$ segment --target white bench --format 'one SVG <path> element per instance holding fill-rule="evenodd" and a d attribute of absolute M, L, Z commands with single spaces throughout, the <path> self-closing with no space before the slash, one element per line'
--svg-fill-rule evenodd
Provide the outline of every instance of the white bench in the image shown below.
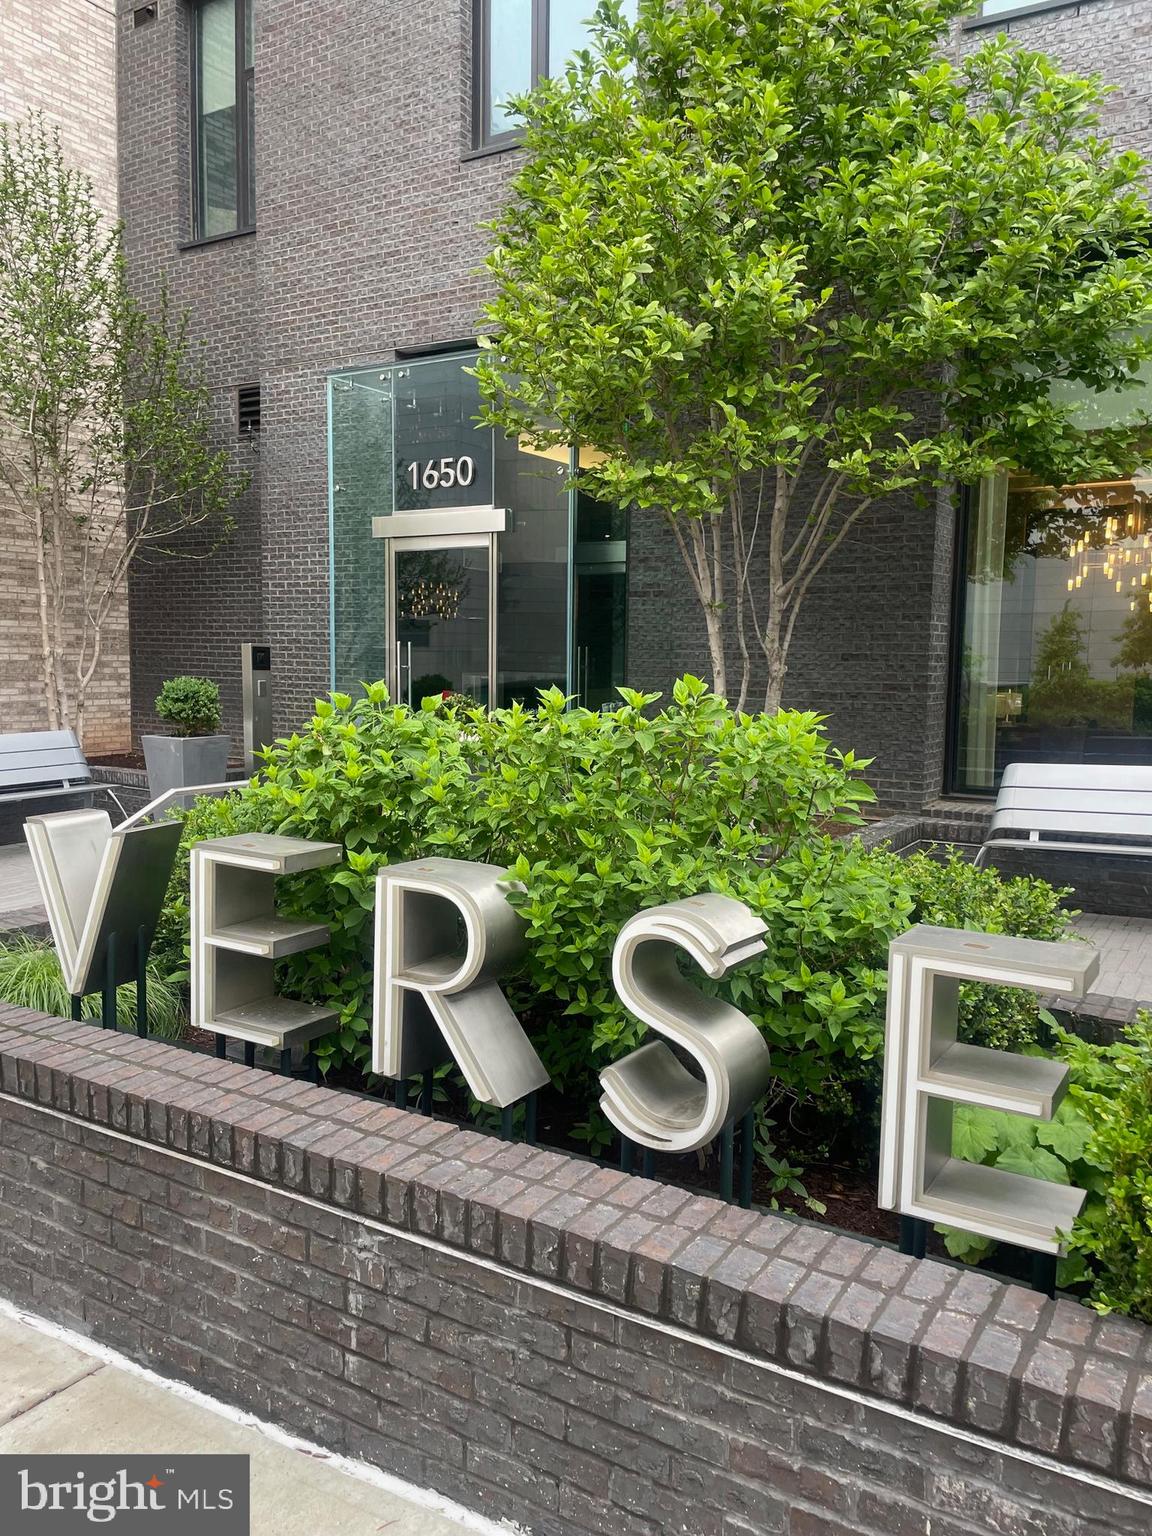
<path fill-rule="evenodd" d="M 1000 848 L 1152 857 L 1152 766 L 1014 763 L 1006 768 L 987 835 L 974 863 L 979 866 Z"/>

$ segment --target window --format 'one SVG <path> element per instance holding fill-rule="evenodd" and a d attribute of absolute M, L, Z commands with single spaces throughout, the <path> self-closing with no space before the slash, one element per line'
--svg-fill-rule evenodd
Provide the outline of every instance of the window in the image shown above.
<path fill-rule="evenodd" d="M 476 32 L 474 138 L 477 148 L 514 142 L 517 129 L 515 117 L 504 108 L 509 97 L 529 90 L 541 78 L 556 74 L 583 42 L 597 0 L 475 0 L 474 11 Z M 635 0 L 625 4 L 625 13 L 635 13 Z"/>
<path fill-rule="evenodd" d="M 1152 764 L 1152 442 L 1147 465 L 1129 479 L 1052 487 L 1013 473 L 989 477 L 974 497 L 968 520 L 962 594 L 954 787 L 963 793 L 990 794 L 997 788 L 1005 766 L 1014 761 Z M 1060 391 L 1077 402 L 1080 424 L 1106 426 L 1127 417 L 1132 395 L 1089 398 L 1067 385 Z M 1152 400 L 1152 369 L 1136 403 L 1142 409 Z"/>
<path fill-rule="evenodd" d="M 199 0 L 195 8 L 193 41 L 194 167 L 194 237 L 204 239 L 250 230 L 254 227 L 253 92 L 253 0 Z"/>
<path fill-rule="evenodd" d="M 1080 5 L 1090 3 L 1090 0 L 983 0 L 983 4 L 976 14 L 967 18 L 962 25 L 966 27 L 979 27 L 999 19 L 1008 20 L 1054 9 L 1079 9 Z"/>

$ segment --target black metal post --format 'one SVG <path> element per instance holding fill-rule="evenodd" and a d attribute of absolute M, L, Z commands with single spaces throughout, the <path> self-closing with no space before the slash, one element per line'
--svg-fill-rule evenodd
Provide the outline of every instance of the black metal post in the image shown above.
<path fill-rule="evenodd" d="M 71 995 L 71 1019 L 75 1022 L 81 1022 L 83 1017 L 83 995 Z"/>
<path fill-rule="evenodd" d="M 136 956 L 136 1024 L 137 1034 L 142 1037 L 147 1037 L 149 1032 L 148 1019 L 147 986 L 147 963 L 149 948 L 147 930 L 142 926 L 137 929 Z"/>
<path fill-rule="evenodd" d="M 527 1097 L 525 1101 L 525 1123 L 524 1140 L 529 1145 L 536 1146 L 537 1138 L 537 1093 L 534 1089 Z"/>
<path fill-rule="evenodd" d="M 734 1152 L 734 1125 L 730 1120 L 721 1132 L 720 1143 L 720 1198 L 727 1203 L 732 1203 L 733 1198 Z"/>
<path fill-rule="evenodd" d="M 635 1145 L 627 1136 L 621 1135 L 620 1162 L 621 1170 L 627 1174 L 631 1174 L 634 1168 L 635 1154 Z"/>
<path fill-rule="evenodd" d="M 255 1042 L 249 1042 L 244 1042 L 243 1053 L 244 1064 L 249 1067 L 255 1067 L 255 1057 L 256 1047 Z"/>
<path fill-rule="evenodd" d="M 408 1086 L 406 1078 L 401 1078 L 396 1080 L 395 1091 L 395 1104 L 398 1109 L 406 1109 L 408 1100 Z"/>
<path fill-rule="evenodd" d="M 226 1058 L 227 1052 L 227 1037 L 221 1033 L 215 1033 L 215 1058 L 222 1059 Z"/>
<path fill-rule="evenodd" d="M 750 1209 L 752 1204 L 752 1190 L 755 1155 L 755 1130 L 756 1118 L 754 1109 L 747 1112 L 741 1121 L 741 1147 L 739 1197 L 740 1206 L 745 1209 Z"/>
<path fill-rule="evenodd" d="M 654 1149 L 647 1147 L 643 1148 L 642 1163 L 642 1176 L 646 1178 L 651 1179 L 654 1175 Z"/>
<path fill-rule="evenodd" d="M 292 1049 L 289 1047 L 281 1049 L 280 1056 L 280 1074 L 290 1077 L 292 1074 Z"/>
<path fill-rule="evenodd" d="M 514 1105 L 507 1105 L 501 1111 L 501 1138 L 509 1142 L 513 1139 L 514 1123 Z"/>
<path fill-rule="evenodd" d="M 117 936 L 115 932 L 108 934 L 106 954 L 105 977 L 102 998 L 102 1028 L 115 1030 L 117 1026 L 117 987 L 116 982 Z"/>
<path fill-rule="evenodd" d="M 900 1218 L 900 1235 L 899 1248 L 901 1253 L 920 1259 L 925 1257 L 928 1232 L 928 1223 L 920 1219 L 903 1215 Z"/>
<path fill-rule="evenodd" d="M 1032 1289 L 1051 1298 L 1055 1298 L 1058 1259 L 1056 1255 L 1034 1252 L 1032 1258 Z"/>
<path fill-rule="evenodd" d="M 433 1113 L 433 1102 L 435 1079 L 435 1068 L 426 1068 L 423 1074 L 421 1101 L 421 1112 L 426 1117 L 431 1117 Z"/>

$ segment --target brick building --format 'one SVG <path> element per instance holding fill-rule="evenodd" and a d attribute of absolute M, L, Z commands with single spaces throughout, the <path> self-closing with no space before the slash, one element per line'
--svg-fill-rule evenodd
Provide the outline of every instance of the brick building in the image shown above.
<path fill-rule="evenodd" d="M 117 214 L 116 75 L 115 8 L 87 0 L 0 0 L 0 121 L 14 123 L 39 110 L 48 124 L 59 128 L 63 149 L 70 163 L 91 177 L 99 204 L 112 219 Z M 4 731 L 45 729 L 48 724 L 40 649 L 39 615 L 30 529 L 0 488 L 0 717 Z M 86 745 L 93 752 L 124 749 L 130 737 L 127 599 L 104 630 L 104 658 L 90 688 Z"/>
<path fill-rule="evenodd" d="M 584 0 L 535 0 L 532 6 L 485 0 L 415 6 L 396 0 L 351 0 L 318 14 L 301 0 L 123 0 L 119 21 L 120 175 L 132 281 L 147 300 L 166 282 L 203 340 L 222 433 L 253 477 L 232 543 L 210 560 L 138 569 L 131 586 L 134 725 L 145 728 L 159 682 L 174 671 L 200 671 L 221 681 L 231 728 L 238 731 L 240 643 L 271 645 L 279 727 L 292 727 L 325 689 L 387 674 L 402 693 L 452 686 L 503 702 L 554 680 L 594 706 L 619 682 L 664 689 L 680 671 L 707 672 L 703 631 L 669 540 L 650 518 L 619 518 L 564 492 L 565 467 L 473 427 L 468 348 L 477 331 L 486 236 L 478 225 L 496 212 L 518 157 L 499 96 L 558 63 L 577 38 Z M 793 649 L 786 702 L 829 713 L 833 739 L 876 759 L 871 775 L 888 806 L 919 807 L 953 791 L 987 795 L 1005 758 L 1028 753 L 1152 761 L 1152 692 L 1141 667 L 1118 664 L 1132 603 L 1071 549 L 1039 552 L 1031 532 L 1046 507 L 1043 494 L 1005 479 L 963 506 L 944 496 L 928 511 L 901 497 L 884 504 L 823 572 L 808 601 Z M 1122 143 L 1152 154 L 1152 7 L 1144 0 L 989 0 L 956 49 L 994 23 L 1079 70 L 1094 69 L 1121 86 L 1108 104 L 1109 126 Z M 1142 570 L 1145 481 L 1135 480 L 1097 495 L 1091 512 L 1118 529 L 1110 547 Z M 1061 654 L 1081 690 L 1079 711 L 1051 698 L 1055 630 L 1072 589 L 1077 617 Z M 1020 545 L 1005 545 L 1004 528 L 1024 520 Z"/>

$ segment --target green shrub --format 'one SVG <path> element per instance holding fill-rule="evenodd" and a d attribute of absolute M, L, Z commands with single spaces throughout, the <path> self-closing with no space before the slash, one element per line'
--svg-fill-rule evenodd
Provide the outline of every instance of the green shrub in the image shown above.
<path fill-rule="evenodd" d="M 1152 1323 L 1152 1013 L 1142 1012 L 1119 1044 L 1101 1050 L 1067 1037 L 1066 1052 L 1080 1083 L 1078 1099 L 1094 1130 L 1084 1155 L 1105 1174 L 1103 1191 L 1096 1187 L 1072 1233 L 1074 1252 L 1083 1255 L 1095 1275 L 1091 1301 L 1102 1312 L 1121 1312 Z"/>
<path fill-rule="evenodd" d="M 458 691 L 447 691 L 440 696 L 440 708 L 455 710 L 466 714 L 484 707 L 470 694 Z"/>
<path fill-rule="evenodd" d="M 71 1004 L 54 948 L 49 944 L 17 935 L 0 945 L 0 1000 L 67 1019 Z M 151 962 L 148 969 L 148 1011 L 150 1031 L 159 1036 L 175 1039 L 180 1033 L 183 1022 L 180 987 L 164 974 L 163 967 Z M 134 1029 L 136 1022 L 136 989 L 134 983 L 119 988 L 117 1010 L 119 1028 Z M 99 995 L 91 995 L 84 1002 L 84 1017 L 98 1019 L 102 1010 Z"/>
<path fill-rule="evenodd" d="M 158 717 L 177 728 L 175 734 L 186 736 L 210 735 L 219 731 L 221 723 L 220 691 L 218 685 L 209 679 L 187 676 L 178 676 L 165 682 L 155 701 L 155 710 Z"/>
<path fill-rule="evenodd" d="M 431 853 L 510 866 L 519 885 L 509 891 L 528 926 L 528 959 L 506 983 L 561 1087 L 591 1090 L 590 1076 L 599 1063 L 632 1049 L 640 1029 L 621 1009 L 610 984 L 610 955 L 620 925 L 642 907 L 711 888 L 745 899 L 770 925 L 770 953 L 762 964 L 736 972 L 721 989 L 748 1008 L 776 1047 L 786 1089 L 813 1092 L 848 1059 L 870 1062 L 882 1046 L 883 959 L 889 934 L 903 925 L 910 903 L 889 884 L 889 860 L 825 829 L 832 823 L 853 824 L 872 795 L 853 756 L 830 749 L 815 714 L 739 717 L 690 677 L 679 682 L 669 707 L 654 713 L 657 696 L 625 692 L 620 708 L 604 713 L 569 709 L 559 689 L 543 694 L 537 711 L 514 708 L 462 717 L 430 698 L 418 712 L 391 705 L 383 684 L 370 684 L 356 704 L 344 694 L 320 702 L 309 726 L 267 752 L 264 776 L 228 799 L 202 803 L 188 817 L 185 840 L 246 830 L 266 830 L 342 843 L 344 867 L 308 873 L 281 884 L 285 907 L 332 924 L 331 946 L 284 962 L 284 984 L 294 992 L 338 1007 L 342 1027 L 320 1046 L 324 1065 L 367 1064 L 371 1010 L 371 931 L 376 871 L 384 865 Z M 186 872 L 175 879 L 164 931 L 171 954 L 186 922 Z"/>
<path fill-rule="evenodd" d="M 1068 940 L 1073 912 L 1062 909 L 1061 903 L 1071 892 L 1070 888 L 1056 889 L 1043 880 L 1028 877 L 1002 878 L 993 867 L 979 869 L 952 848 L 932 854 L 916 853 L 903 860 L 903 876 L 913 903 L 912 922 L 1053 941 Z M 1017 989 L 968 984 L 960 988 L 960 1026 L 963 1039 L 990 1048 L 1015 1051 L 1043 1040 L 1053 1020 L 1039 1005 L 1036 995 Z"/>

